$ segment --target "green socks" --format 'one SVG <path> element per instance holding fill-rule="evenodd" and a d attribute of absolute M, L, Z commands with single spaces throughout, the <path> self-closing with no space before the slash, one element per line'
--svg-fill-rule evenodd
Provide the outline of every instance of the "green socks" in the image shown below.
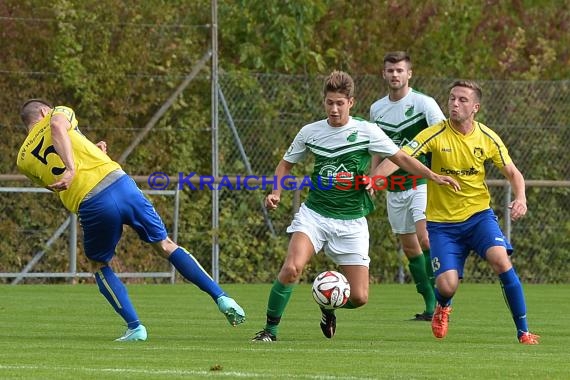
<path fill-rule="evenodd" d="M 278 325 L 291 296 L 294 285 L 286 285 L 282 284 L 277 280 L 275 280 L 271 289 L 268 301 L 267 312 L 267 318 L 265 330 L 276 336 L 277 337 Z"/>
<path fill-rule="evenodd" d="M 423 255 L 425 259 L 426 268 L 426 272 L 429 280 L 432 285 L 432 288 L 436 287 L 435 286 L 435 277 L 433 272 L 433 268 L 431 262 L 430 249 L 428 249 L 423 251 Z"/>
<path fill-rule="evenodd" d="M 435 307 L 435 297 L 432 283 L 433 273 L 431 276 L 431 280 L 427 272 L 426 257 L 422 254 L 413 258 L 409 259 L 409 267 L 411 274 L 416 286 L 417 292 L 423 296 L 425 304 L 425 312 L 429 314 L 433 314 Z"/>

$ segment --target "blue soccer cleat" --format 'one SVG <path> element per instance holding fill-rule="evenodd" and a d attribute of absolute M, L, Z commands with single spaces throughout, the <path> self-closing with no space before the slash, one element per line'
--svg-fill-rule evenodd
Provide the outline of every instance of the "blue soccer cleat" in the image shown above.
<path fill-rule="evenodd" d="M 115 341 L 122 342 L 141 341 L 145 341 L 147 338 L 147 332 L 145 327 L 142 324 L 137 327 L 133 329 L 127 329 L 123 336 L 119 337 L 120 338 L 115 339 Z"/>
<path fill-rule="evenodd" d="M 216 302 L 220 311 L 225 315 L 228 321 L 232 326 L 236 326 L 241 323 L 245 322 L 245 313 L 243 309 L 239 306 L 235 300 L 229 297 L 225 296 L 220 296 Z"/>

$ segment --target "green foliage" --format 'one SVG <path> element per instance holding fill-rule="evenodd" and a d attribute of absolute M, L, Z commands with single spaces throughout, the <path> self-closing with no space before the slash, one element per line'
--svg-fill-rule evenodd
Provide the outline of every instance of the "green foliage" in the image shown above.
<path fill-rule="evenodd" d="M 221 54 L 229 58 L 224 60 L 226 68 L 233 69 L 247 67 L 252 70 L 267 72 L 277 71 L 287 73 L 308 73 L 321 72 L 326 69 L 322 53 L 315 49 L 314 38 L 317 22 L 325 15 L 327 1 L 321 0 L 308 2 L 284 1 L 238 0 L 233 3 L 225 2 L 220 4 L 219 16 L 222 21 L 220 33 L 223 44 L 221 44 Z"/>
<path fill-rule="evenodd" d="M 270 175 L 296 133 L 306 123 L 322 118 L 322 76 L 334 69 L 348 69 L 357 81 L 357 101 L 353 114 L 366 117 L 369 104 L 381 94 L 378 72 L 386 50 L 408 50 L 414 59 L 414 85 L 445 104 L 447 78 L 468 77 L 483 81 L 485 95 L 481 119 L 500 133 L 527 179 L 570 179 L 567 151 L 570 85 L 565 81 L 549 82 L 570 76 L 570 5 L 564 1 L 486 1 L 428 0 L 421 2 L 363 0 L 358 2 L 345 0 L 290 1 L 236 0 L 218 2 L 220 87 L 226 99 L 230 115 L 220 106 L 219 151 L 220 174 L 247 175 Z M 118 159 L 210 48 L 211 3 L 207 0 L 183 1 L 56 0 L 47 4 L 39 0 L 5 0 L 0 3 L 0 50 L 4 53 L 0 65 L 0 124 L 3 129 L 1 173 L 15 173 L 15 153 L 24 137 L 17 110 L 25 98 L 41 97 L 74 107 L 83 133 L 93 140 L 107 140 L 111 157 Z M 271 281 L 279 269 L 287 248 L 286 229 L 295 200 L 293 193 L 283 193 L 281 208 L 268 215 L 276 234 L 272 235 L 259 206 L 265 192 L 220 192 L 220 231 L 212 231 L 212 192 L 184 189 L 181 194 L 178 240 L 209 269 L 212 237 L 220 239 L 222 280 L 236 282 Z M 153 172 L 210 174 L 212 170 L 211 91 L 209 67 L 205 66 L 122 165 L 130 174 L 144 176 Z M 11 272 L 23 267 L 67 216 L 50 194 L 2 195 L 0 268 Z M 567 189 L 558 189 L 547 194 L 529 192 L 530 210 L 543 225 L 517 225 L 517 249 L 525 255 L 516 263 L 525 278 L 538 281 L 535 270 L 545 271 L 551 261 L 564 268 L 570 226 L 550 210 L 562 210 L 567 204 Z M 377 197 L 377 210 L 369 217 L 373 281 L 394 281 L 401 261 L 385 216 L 384 197 Z M 136 271 L 167 267 L 167 263 L 129 231 L 118 249 L 116 264 L 120 270 Z M 36 269 L 54 268 L 67 271 L 66 237 L 54 245 Z M 152 197 L 170 229 L 172 225 L 172 197 Z M 306 282 L 329 263 L 321 254 L 308 267 L 301 281 Z M 479 278 L 493 278 L 479 261 L 468 264 Z M 311 160 L 297 165 L 293 174 L 303 176 L 311 171 Z M 79 256 L 78 270 L 89 270 L 84 255 Z M 549 280 L 563 282 L 569 280 L 558 274 Z M 552 249 L 536 243 L 547 238 Z M 432 82 L 420 78 L 441 78 Z"/>

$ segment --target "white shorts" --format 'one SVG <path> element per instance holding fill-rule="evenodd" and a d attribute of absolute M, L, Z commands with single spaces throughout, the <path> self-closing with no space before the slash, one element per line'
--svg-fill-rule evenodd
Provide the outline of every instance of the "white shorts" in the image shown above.
<path fill-rule="evenodd" d="M 425 212 L 427 204 L 427 184 L 417 185 L 416 189 L 412 189 L 400 192 L 388 192 L 386 197 L 387 201 L 387 206 L 388 218 L 393 232 L 397 234 L 401 234 L 416 233 L 415 222 L 426 219 Z"/>
<path fill-rule="evenodd" d="M 310 209 L 303 203 L 298 211 L 295 215 L 291 224 L 287 229 L 287 233 L 301 232 L 307 235 L 314 247 L 316 255 L 324 248 L 324 253 L 329 257 L 338 265 L 360 265 L 368 267 L 370 262 L 369 253 L 369 233 L 367 221 L 365 217 L 356 219 L 344 220 L 325 217 Z"/>

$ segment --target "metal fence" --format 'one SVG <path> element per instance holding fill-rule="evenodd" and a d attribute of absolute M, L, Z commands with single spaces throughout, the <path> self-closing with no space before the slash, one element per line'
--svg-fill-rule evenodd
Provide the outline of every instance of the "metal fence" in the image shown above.
<path fill-rule="evenodd" d="M 496 168 L 489 168 L 488 176 L 493 197 L 493 206 L 511 237 L 516 250 L 513 260 L 523 280 L 534 282 L 570 282 L 570 226 L 563 211 L 569 208 L 570 152 L 565 146 L 570 139 L 570 81 L 547 82 L 479 81 L 483 88 L 482 107 L 477 119 L 497 131 L 509 149 L 509 153 L 527 180 L 529 211 L 526 218 L 511 225 L 505 217 L 504 205 L 511 193 L 499 181 L 504 178 Z M 305 123 L 324 118 L 322 99 L 322 84 L 324 77 L 269 75 L 244 76 L 227 74 L 219 78 L 230 117 L 226 116 L 227 128 L 222 127 L 223 159 L 220 172 L 230 174 L 241 174 L 245 155 L 254 173 L 271 173 L 296 133 Z M 387 222 L 383 193 L 377 200 L 378 210 L 368 218 L 371 231 L 371 277 L 373 281 L 409 281 L 409 275 L 402 268 L 396 242 Z M 385 84 L 378 76 L 355 76 L 356 98 L 353 114 L 367 118 L 371 102 L 386 94 Z M 412 88 L 433 96 L 447 115 L 446 103 L 452 79 L 413 78 Z M 495 281 L 495 275 L 475 256 L 466 267 L 466 281 Z M 280 237 L 290 221 L 291 214 L 272 214 L 272 227 Z M 233 192 L 222 193 L 222 199 L 238 205 L 247 195 Z M 260 221 L 257 225 L 247 227 L 251 234 L 261 236 L 268 233 L 270 227 Z M 296 175 L 303 175 L 311 169 L 309 164 L 297 164 Z M 318 262 L 306 269 L 313 275 L 324 263 Z M 539 182 L 546 179 L 553 182 Z"/>
<path fill-rule="evenodd" d="M 6 272 L 0 269 L 0 279 L 9 280 L 11 284 L 18 284 L 28 279 L 63 279 L 76 283 L 78 279 L 93 278 L 93 273 L 78 270 L 78 263 L 85 259 L 77 252 L 81 244 L 82 237 L 78 227 L 78 219 L 75 214 L 53 209 L 56 215 L 51 219 L 49 225 L 44 225 L 34 228 L 30 225 L 18 225 L 14 230 L 2 232 L 17 237 L 11 241 L 23 242 L 32 239 L 33 252 L 27 252 L 22 256 L 26 258 L 25 265 L 12 272 Z M 4 196 L 21 198 L 20 209 L 9 210 L 15 214 L 32 216 L 34 211 L 29 209 L 29 204 L 43 205 L 46 198 L 53 201 L 53 193 L 47 189 L 27 187 L 9 187 L 0 187 L 0 194 Z M 171 217 L 166 220 L 171 222 L 171 237 L 176 241 L 178 237 L 179 203 L 179 190 L 144 190 L 145 195 L 151 198 L 157 208 L 169 208 Z M 135 278 L 166 278 L 173 284 L 177 278 L 174 268 L 169 264 L 157 262 L 146 271 L 117 273 L 118 277 Z M 53 266 L 46 266 L 41 262 L 45 255 L 58 255 L 60 260 L 49 260 Z M 3 180 L 16 181 L 27 181 L 19 176 L 4 176 Z M 148 261 L 148 256 L 141 255 L 141 260 Z M 41 197 L 37 202 L 31 198 Z M 49 238 L 45 239 L 46 234 L 50 234 Z M 89 266 L 83 265 L 84 270 Z M 68 270 L 62 272 L 63 267 Z M 149 246 L 148 253 L 152 252 Z"/>
<path fill-rule="evenodd" d="M 494 207 L 504 226 L 510 232 L 517 254 L 512 258 L 523 280 L 530 282 L 570 282 L 570 227 L 565 210 L 570 207 L 570 155 L 565 145 L 570 138 L 570 82 L 510 82 L 482 81 L 484 96 L 479 119 L 499 133 L 509 148 L 511 156 L 528 180 L 529 213 L 525 219 L 511 225 L 503 217 L 505 204 L 509 195 L 498 171 L 491 169 L 489 175 Z M 283 153 L 299 129 L 308 122 L 323 118 L 321 87 L 323 77 L 235 74 L 226 73 L 220 76 L 220 125 L 219 172 L 223 175 L 271 175 Z M 281 264 L 287 243 L 285 229 L 290 221 L 295 203 L 304 197 L 304 193 L 284 194 L 281 209 L 271 213 L 265 213 L 261 202 L 267 190 L 241 191 L 219 190 L 220 214 L 219 229 L 213 230 L 211 222 L 211 192 L 183 190 L 180 195 L 180 206 L 178 240 L 182 245 L 189 247 L 200 262 L 206 265 L 211 259 L 211 236 L 216 233 L 220 242 L 220 281 L 225 282 L 266 282 L 272 280 Z M 0 244 L 0 273 L 21 272 L 68 215 L 61 206 L 43 196 L 12 192 L 0 194 L 0 228 L 3 238 Z M 410 281 L 386 219 L 383 193 L 377 199 L 377 210 L 368 218 L 371 234 L 371 281 L 376 282 Z M 149 249 L 139 245 L 127 229 L 125 243 L 120 244 L 116 262 L 118 272 L 137 273 L 170 272 L 168 262 L 150 255 L 126 260 L 120 252 Z M 45 273 L 69 273 L 69 233 L 65 231 L 36 265 L 34 271 Z M 369 104 L 386 92 L 378 76 L 356 76 L 356 103 L 353 114 L 367 117 Z M 413 79 L 413 87 L 434 97 L 444 110 L 450 79 Z M 495 281 L 495 277 L 483 262 L 474 257 L 466 269 L 466 281 Z M 152 199 L 171 230 L 175 224 L 172 198 L 153 194 Z M 307 269 L 305 280 L 328 264 L 319 256 Z M 87 264 L 81 253 L 81 236 L 79 232 L 77 263 L 80 272 L 86 272 Z M 297 165 L 294 174 L 303 175 L 310 170 L 311 162 Z M 151 131 L 145 138 L 150 140 L 167 131 L 162 129 Z M 106 134 L 134 133 L 111 128 Z M 47 208 L 52 216 L 46 219 L 43 214 Z M 210 94 L 192 95 L 210 98 Z M 15 186 L 8 182 L 3 186 Z"/>

